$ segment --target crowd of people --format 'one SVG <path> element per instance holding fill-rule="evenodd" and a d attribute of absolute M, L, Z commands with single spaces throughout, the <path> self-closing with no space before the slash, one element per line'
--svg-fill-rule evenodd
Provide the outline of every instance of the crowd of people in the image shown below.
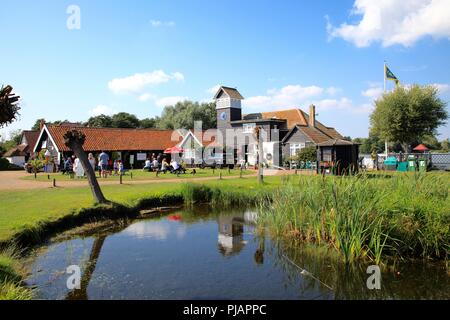
<path fill-rule="evenodd" d="M 89 163 L 94 171 L 98 171 L 101 178 L 106 178 L 110 175 L 122 175 L 125 171 L 123 163 L 120 159 L 116 159 L 113 161 L 106 152 L 101 152 L 97 160 L 92 153 L 88 153 L 88 159 Z M 74 155 L 64 158 L 63 166 L 61 170 L 62 173 L 79 178 L 83 178 L 85 175 L 85 171 L 79 158 Z"/>
<path fill-rule="evenodd" d="M 106 152 L 101 152 L 97 158 L 91 153 L 88 154 L 88 160 L 94 172 L 98 171 L 99 177 L 106 178 L 112 175 L 122 175 L 125 173 L 124 162 L 120 159 L 112 160 Z M 161 154 L 157 156 L 154 153 L 151 158 L 147 158 L 143 167 L 143 171 L 162 173 L 184 174 L 187 171 L 183 162 L 179 163 L 176 159 L 173 159 L 168 162 L 166 155 Z M 64 158 L 60 171 L 64 174 L 70 175 L 72 177 L 81 178 L 85 177 L 85 171 L 79 158 L 74 155 Z"/>
<path fill-rule="evenodd" d="M 178 163 L 175 159 L 172 159 L 169 164 L 166 157 L 162 155 L 156 156 L 154 153 L 151 158 L 147 158 L 144 166 L 143 171 L 162 173 L 166 173 L 168 172 L 176 174 L 186 173 L 186 170 L 183 164 Z"/>

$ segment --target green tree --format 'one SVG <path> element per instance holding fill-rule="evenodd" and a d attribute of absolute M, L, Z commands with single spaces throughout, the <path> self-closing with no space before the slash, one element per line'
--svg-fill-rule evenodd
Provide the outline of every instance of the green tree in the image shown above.
<path fill-rule="evenodd" d="M 139 127 L 142 128 L 146 129 L 147 128 L 156 128 L 157 126 L 157 124 L 158 118 L 146 118 L 141 120 L 140 119 L 140 123 Z"/>
<path fill-rule="evenodd" d="M 113 122 L 111 117 L 103 114 L 101 114 L 101 115 L 93 117 L 90 117 L 86 123 L 85 122 L 85 126 L 89 127 L 93 127 L 97 128 L 102 127 L 112 127 Z"/>
<path fill-rule="evenodd" d="M 117 128 L 139 128 L 140 122 L 138 118 L 135 115 L 124 112 L 121 112 L 116 114 L 111 117 L 112 123 L 112 127 Z"/>
<path fill-rule="evenodd" d="M 315 146 L 311 146 L 304 148 L 297 152 L 297 156 L 296 154 L 295 159 L 297 161 L 301 161 L 305 162 L 309 161 L 313 162 L 317 160 L 317 150 Z"/>
<path fill-rule="evenodd" d="M 441 151 L 445 152 L 449 152 L 450 150 L 450 141 L 448 138 L 446 139 L 441 142 Z"/>
<path fill-rule="evenodd" d="M 391 142 L 397 142 L 401 144 L 405 152 L 410 152 L 411 144 L 416 141 L 420 141 L 425 135 L 435 135 L 438 127 L 444 124 L 448 118 L 448 114 L 446 110 L 446 103 L 438 97 L 438 90 L 433 86 L 424 86 L 414 85 L 409 88 L 399 86 L 391 93 L 384 94 L 383 97 L 375 102 L 375 109 L 370 118 L 372 132 Z"/>
<path fill-rule="evenodd" d="M 158 122 L 157 126 L 162 129 L 177 129 L 181 128 L 188 129 L 194 129 L 194 121 L 202 121 L 203 129 L 205 130 L 213 128 L 216 128 L 216 111 L 214 103 L 201 103 L 189 101 L 185 101 L 183 102 L 179 102 L 174 106 L 166 106 Z"/>

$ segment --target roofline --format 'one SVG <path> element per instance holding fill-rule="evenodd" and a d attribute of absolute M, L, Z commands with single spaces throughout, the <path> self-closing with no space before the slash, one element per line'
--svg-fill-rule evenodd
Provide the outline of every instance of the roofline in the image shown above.
<path fill-rule="evenodd" d="M 223 89 L 228 89 L 237 91 L 239 95 L 240 95 L 242 99 L 240 100 L 245 99 L 240 93 L 237 88 L 234 88 L 226 86 L 221 85 L 220 87 L 215 94 L 213 98 L 213 100 L 217 100 L 217 97 L 221 91 L 224 91 L 231 99 L 230 95 Z"/>
<path fill-rule="evenodd" d="M 290 136 L 294 129 L 299 129 L 301 127 L 310 127 L 308 126 L 304 126 L 297 124 L 293 127 L 293 128 L 289 130 L 285 137 L 282 139 L 281 143 L 286 143 L 285 140 L 286 139 Z M 310 135 L 305 132 L 302 131 L 302 133 L 308 137 L 314 144 L 318 145 L 319 143 L 314 141 L 314 140 Z M 321 130 L 320 132 L 322 132 Z M 327 134 L 326 136 L 328 136 Z"/>
<path fill-rule="evenodd" d="M 54 147 L 55 147 L 57 152 L 60 153 L 60 151 L 58 147 L 50 133 L 48 129 L 46 124 L 44 124 L 40 134 L 33 149 L 33 152 L 36 152 L 37 146 L 41 139 L 43 134 L 44 130 L 47 132 L 48 136 L 52 142 Z"/>

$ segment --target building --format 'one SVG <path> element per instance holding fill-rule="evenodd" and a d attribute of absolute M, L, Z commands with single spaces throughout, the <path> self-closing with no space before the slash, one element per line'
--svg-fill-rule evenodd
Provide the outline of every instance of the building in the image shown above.
<path fill-rule="evenodd" d="M 71 150 L 64 143 L 64 135 L 67 131 L 74 130 L 81 131 L 86 137 L 83 147 L 86 153 L 92 153 L 96 156 L 103 151 L 108 153 L 111 159 L 118 159 L 122 160 L 126 168 L 142 168 L 146 159 L 150 157 L 154 154 L 157 155 L 163 153 L 165 149 L 176 146 L 184 137 L 180 132 L 169 130 L 141 129 L 96 128 L 78 126 L 74 124 L 48 125 L 43 124 L 42 128 L 34 148 L 34 152 L 39 152 L 42 150 L 49 150 L 56 165 L 60 165 L 64 158 L 73 154 Z"/>
<path fill-rule="evenodd" d="M 34 154 L 33 150 L 37 140 L 39 136 L 39 131 L 22 131 L 21 143 L 19 145 L 7 151 L 3 156 L 5 158 L 12 164 L 19 166 L 23 166 Z"/>
<path fill-rule="evenodd" d="M 297 108 L 292 109 L 243 115 L 242 111 L 241 102 L 244 98 L 237 89 L 221 86 L 215 95 L 217 115 L 217 130 L 226 138 L 222 140 L 226 146 L 234 145 L 234 157 L 238 162 L 243 162 L 253 165 L 257 162 L 258 146 L 254 134 L 256 127 L 262 128 L 265 133 L 263 137 L 263 156 L 266 163 L 273 166 L 282 166 L 285 161 L 302 149 L 308 146 L 316 146 L 331 139 L 343 140 L 343 136 L 333 128 L 324 125 L 316 119 L 315 105 L 310 106 L 309 114 Z"/>

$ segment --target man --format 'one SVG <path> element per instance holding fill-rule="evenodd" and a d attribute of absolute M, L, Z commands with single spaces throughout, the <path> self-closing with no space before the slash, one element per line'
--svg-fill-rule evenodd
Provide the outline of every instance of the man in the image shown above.
<path fill-rule="evenodd" d="M 145 162 L 145 164 L 143 170 L 144 171 L 150 171 L 152 166 L 151 163 L 150 159 L 148 157 Z"/>
<path fill-rule="evenodd" d="M 101 175 L 103 178 L 107 178 L 107 174 L 109 158 L 108 154 L 103 151 L 102 151 L 100 155 L 99 156 L 99 165 L 101 169 Z"/>

